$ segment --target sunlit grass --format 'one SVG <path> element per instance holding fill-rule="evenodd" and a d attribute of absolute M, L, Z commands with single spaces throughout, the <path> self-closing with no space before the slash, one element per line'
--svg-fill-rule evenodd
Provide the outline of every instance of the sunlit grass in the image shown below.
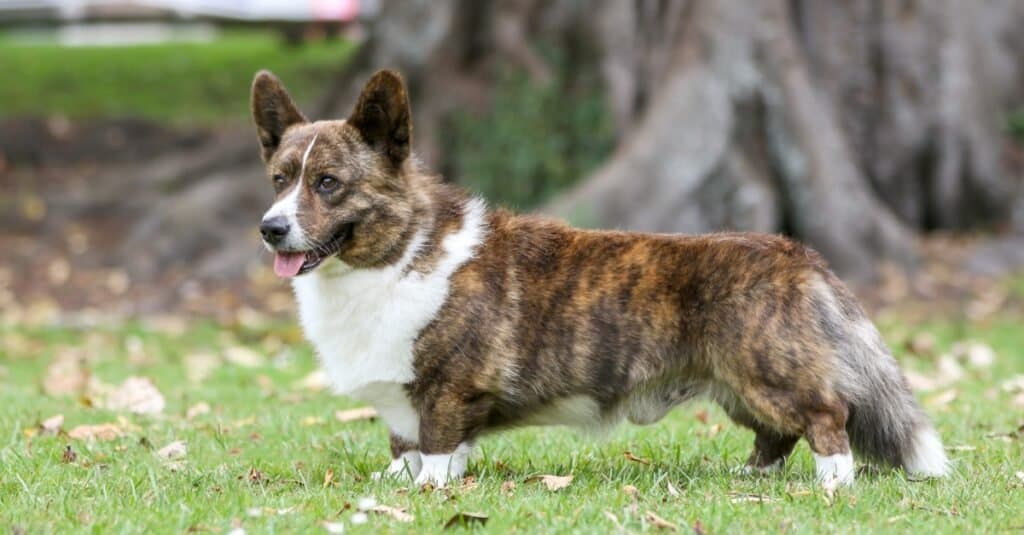
<path fill-rule="evenodd" d="M 274 32 L 232 31 L 208 43 L 144 45 L 121 47 L 62 47 L 55 44 L 22 45 L 0 36 L 0 70 L 6 79 L 0 86 L 0 113 L 4 116 L 42 116 L 61 115 L 73 118 L 147 118 L 181 124 L 208 124 L 219 120 L 246 121 L 248 116 L 249 85 L 257 69 L 269 68 L 281 76 L 300 103 L 309 104 L 323 91 L 323 86 L 341 68 L 353 47 L 345 41 L 325 41 L 290 47 Z"/>

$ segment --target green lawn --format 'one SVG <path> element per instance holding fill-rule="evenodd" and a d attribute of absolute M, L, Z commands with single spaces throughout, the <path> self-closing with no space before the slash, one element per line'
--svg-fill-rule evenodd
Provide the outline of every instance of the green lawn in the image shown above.
<path fill-rule="evenodd" d="M 702 403 L 681 407 L 659 424 L 646 427 L 625 426 L 597 443 L 563 428 L 530 429 L 484 438 L 468 469 L 477 480 L 445 491 L 422 491 L 397 481 L 374 482 L 369 476 L 389 461 L 386 431 L 380 422 L 336 420 L 334 411 L 354 404 L 299 384 L 315 367 L 310 350 L 294 326 L 220 327 L 206 322 L 186 327 L 142 323 L 116 328 L 0 327 L 0 528 L 24 528 L 29 532 L 226 532 L 237 526 L 249 532 L 325 532 L 324 521 L 349 533 L 438 531 L 457 511 L 488 514 L 487 532 L 571 532 L 656 531 L 650 512 L 690 532 L 698 522 L 702 533 L 789 532 L 993 532 L 1024 528 L 1024 456 L 1016 431 L 1024 419 L 1024 410 L 999 385 L 1024 369 L 1024 333 L 1019 318 L 1005 318 L 983 325 L 938 322 L 918 327 L 883 320 L 886 334 L 895 345 L 920 332 L 933 333 L 940 353 L 962 338 L 984 341 L 998 354 L 992 369 L 969 369 L 964 379 L 938 393 L 923 394 L 957 468 L 949 480 L 913 482 L 900 473 L 862 471 L 856 486 L 829 498 L 812 481 L 813 460 L 802 442 L 784 473 L 764 477 L 744 476 L 734 470 L 746 459 L 753 435 L 729 423 L 721 411 Z M 167 408 L 157 416 L 132 416 L 88 406 L 82 398 L 44 395 L 41 384 L 49 363 L 70 351 L 79 351 L 98 381 L 114 384 L 131 375 L 150 377 L 166 398 Z M 67 436 L 79 424 L 113 423 L 127 434 L 112 440 L 84 441 Z M 365 524 L 356 524 L 360 499 L 407 510 L 412 524 L 372 511 Z M 530 477 L 543 474 L 575 476 L 567 488 L 553 493 Z M 223 358 L 240 353 L 239 346 L 266 356 L 266 363 L 249 368 Z M 187 443 L 187 454 L 173 463 L 158 458 L 156 451 L 178 439 Z M 188 376 L 197 372 L 201 352 L 218 356 L 219 365 L 204 379 Z M 39 431 L 41 421 L 64 414 L 63 432 L 54 436 Z M 908 366 L 926 374 L 934 373 L 933 362 L 905 356 Z M 204 401 L 212 411 L 186 418 L 186 411 Z M 68 446 L 74 454 L 74 462 L 63 462 Z M 650 464 L 625 458 L 626 451 Z"/>
<path fill-rule="evenodd" d="M 207 44 L 175 44 L 122 47 L 61 47 L 54 44 L 22 45 L 0 33 L 0 71 L 6 79 L 0 86 L 1 115 L 6 116 L 31 116 L 60 114 L 71 118 L 112 117 L 148 118 L 179 124 L 206 124 L 225 119 L 237 122 L 248 118 L 248 87 L 257 69 L 270 68 L 285 80 L 299 103 L 311 103 L 351 52 L 353 46 L 343 41 L 320 42 L 294 47 L 285 46 L 279 35 L 271 32 L 231 31 Z"/>

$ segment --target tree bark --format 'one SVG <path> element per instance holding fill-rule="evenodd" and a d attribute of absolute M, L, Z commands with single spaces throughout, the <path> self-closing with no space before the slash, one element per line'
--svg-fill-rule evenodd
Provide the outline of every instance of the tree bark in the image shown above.
<path fill-rule="evenodd" d="M 870 278 L 879 261 L 913 264 L 916 234 L 939 229 L 957 230 L 1007 224 L 1014 209 L 1024 214 L 1020 169 L 1009 166 L 1001 121 L 1007 110 L 1024 102 L 1024 78 L 1022 74 L 1024 3 L 1015 1 L 809 0 L 600 0 L 596 2 L 516 0 L 386 0 L 364 43 L 309 115 L 319 118 L 346 116 L 363 81 L 377 68 L 399 68 L 410 84 L 414 115 L 414 147 L 433 169 L 446 168 L 441 132 L 453 111 L 485 108 L 495 83 L 497 66 L 514 66 L 542 84 L 555 74 L 536 51 L 537 42 L 554 43 L 574 53 L 568 69 L 597 69 L 604 79 L 608 111 L 617 125 L 619 145 L 602 166 L 542 209 L 583 225 L 667 232 L 700 232 L 729 229 L 788 233 L 818 248 L 844 277 Z M 152 179 L 133 182 L 143 220 L 126 243 L 124 255 L 137 271 L 157 270 L 169 263 L 199 260 L 203 270 L 216 274 L 228 271 L 257 247 L 254 230 L 264 196 L 253 192 L 261 172 L 254 136 L 239 135 L 195 154 L 177 155 L 135 174 Z M 231 239 L 246 231 L 254 240 Z M 180 229 L 166 238 L 168 225 Z"/>

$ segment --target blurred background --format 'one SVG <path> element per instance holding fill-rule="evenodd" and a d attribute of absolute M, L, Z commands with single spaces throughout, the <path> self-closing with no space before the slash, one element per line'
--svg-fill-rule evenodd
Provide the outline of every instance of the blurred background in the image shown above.
<path fill-rule="evenodd" d="M 498 205 L 566 217 L 576 225 L 667 232 L 738 230 L 784 233 L 815 246 L 875 309 L 913 302 L 974 318 L 1020 305 L 1024 253 L 1024 1 L 806 0 L 555 0 L 386 0 L 0 0 L 0 248 L 0 305 L 5 323 L 90 322 L 134 316 L 185 312 L 228 319 L 290 312 L 289 286 L 273 277 L 255 227 L 270 198 L 248 112 L 249 84 L 256 69 L 269 68 L 280 76 L 311 118 L 346 117 L 361 84 L 377 68 L 399 68 L 410 83 L 415 120 L 415 149 L 431 168 Z"/>

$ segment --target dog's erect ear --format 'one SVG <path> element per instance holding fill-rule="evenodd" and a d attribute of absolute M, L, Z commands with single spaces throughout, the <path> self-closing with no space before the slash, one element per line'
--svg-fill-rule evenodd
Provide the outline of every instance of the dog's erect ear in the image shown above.
<path fill-rule="evenodd" d="M 374 74 L 365 86 L 351 115 L 347 121 L 360 132 L 365 142 L 386 157 L 397 167 L 409 157 L 412 133 L 411 111 L 405 83 L 400 74 L 390 70 L 381 70 Z"/>
<path fill-rule="evenodd" d="M 308 122 L 296 105 L 278 78 L 268 71 L 264 70 L 257 73 L 252 84 L 251 108 L 261 147 L 261 151 L 264 161 L 269 161 L 278 148 L 285 130 L 295 124 Z"/>

